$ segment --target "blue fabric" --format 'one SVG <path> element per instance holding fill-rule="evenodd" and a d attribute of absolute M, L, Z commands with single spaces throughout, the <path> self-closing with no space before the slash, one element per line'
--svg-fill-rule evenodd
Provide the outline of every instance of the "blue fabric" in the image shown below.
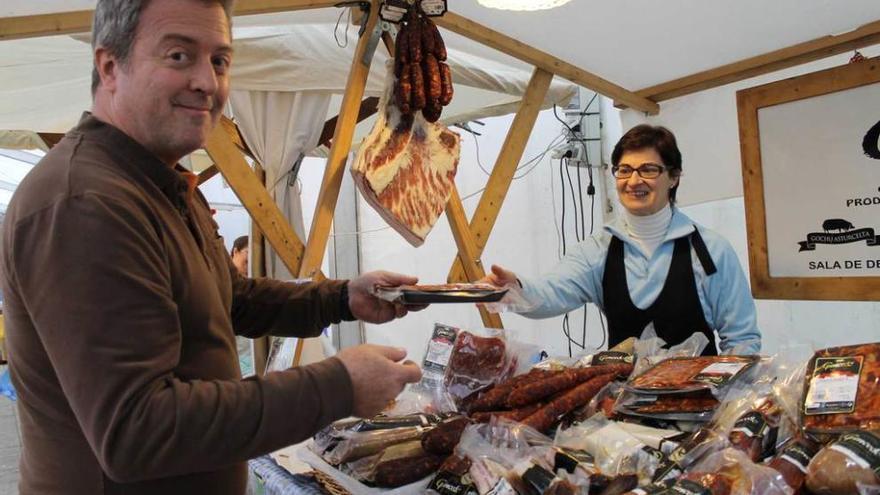
<path fill-rule="evenodd" d="M 277 464 L 270 456 L 266 455 L 248 461 L 249 467 L 252 472 L 260 481 L 262 486 L 255 492 L 261 495 L 324 495 L 320 485 L 312 478 L 304 475 L 292 474 Z"/>
<path fill-rule="evenodd" d="M 605 226 L 602 232 L 574 246 L 562 260 L 548 273 L 536 278 L 520 278 L 525 296 L 538 307 L 522 315 L 531 318 L 545 318 L 559 315 L 573 310 L 588 302 L 595 303 L 600 309 L 604 308 L 602 282 L 608 248 L 612 236 L 618 236 L 624 243 L 624 261 L 631 300 L 639 309 L 646 309 L 657 299 L 663 287 L 671 262 L 676 239 L 687 236 L 694 231 L 694 222 L 681 211 L 673 207 L 673 214 L 666 236 L 650 258 L 628 234 L 621 219 Z M 756 312 L 749 285 L 735 252 L 727 239 L 700 225 L 700 232 L 718 270 L 713 276 L 707 276 L 696 254 L 692 252 L 692 265 L 700 301 L 707 323 L 719 333 L 721 352 L 735 350 L 742 353 L 758 353 L 761 347 L 761 334 L 757 326 Z"/>
<path fill-rule="evenodd" d="M 17 400 L 17 394 L 11 381 L 10 375 L 8 367 L 5 367 L 0 378 L 0 394 L 9 398 L 10 400 L 15 401 Z"/>

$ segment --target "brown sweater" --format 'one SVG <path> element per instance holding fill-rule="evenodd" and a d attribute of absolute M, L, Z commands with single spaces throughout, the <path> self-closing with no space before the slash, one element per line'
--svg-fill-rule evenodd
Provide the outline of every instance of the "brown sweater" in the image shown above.
<path fill-rule="evenodd" d="M 349 376 L 338 358 L 245 381 L 240 376 L 233 333 L 254 337 L 262 335 L 317 336 L 323 327 L 341 319 L 341 280 L 299 285 L 241 278 L 230 261 L 204 198 L 197 192 L 188 202 L 186 180 L 120 131 L 87 115 L 24 179 L 9 206 L 3 228 L 3 286 L 11 374 L 18 393 L 23 448 L 20 466 L 20 489 L 22 494 L 244 494 L 246 481 L 246 460 L 307 438 L 319 428 L 352 412 L 352 390 Z"/>

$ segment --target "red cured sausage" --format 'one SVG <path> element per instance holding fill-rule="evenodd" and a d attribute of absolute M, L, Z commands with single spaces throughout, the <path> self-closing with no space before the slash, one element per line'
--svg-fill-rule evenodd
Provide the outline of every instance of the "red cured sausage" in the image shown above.
<path fill-rule="evenodd" d="M 603 374 L 628 375 L 632 370 L 632 365 L 626 364 L 616 364 L 566 370 L 559 375 L 518 387 L 513 390 L 507 400 L 508 407 L 520 407 L 540 400 L 555 393 L 569 389 L 594 377 Z"/>
<path fill-rule="evenodd" d="M 460 439 L 465 428 L 471 423 L 468 418 L 461 416 L 446 420 L 439 424 L 424 435 L 421 440 L 423 449 L 427 452 L 434 454 L 449 454 L 453 452 Z"/>
<path fill-rule="evenodd" d="M 516 376 L 505 382 L 499 384 L 478 397 L 470 406 L 469 410 L 473 412 L 480 411 L 494 411 L 503 408 L 506 404 L 506 399 L 514 387 L 530 383 L 562 373 L 562 371 L 535 369 L 525 374 Z"/>
<path fill-rule="evenodd" d="M 593 396 L 603 387 L 613 379 L 617 373 L 609 373 L 602 375 L 596 376 L 566 392 L 525 419 L 523 423 L 534 428 L 539 431 L 546 432 L 558 421 L 560 417 L 575 409 L 588 403 Z"/>
<path fill-rule="evenodd" d="M 538 411 L 542 407 L 546 404 L 540 402 L 520 408 L 508 411 L 501 411 L 479 412 L 473 414 L 472 417 L 475 421 L 482 423 L 489 422 L 492 417 L 506 418 L 515 421 L 521 421 Z"/>
<path fill-rule="evenodd" d="M 377 465 L 375 473 L 374 481 L 377 486 L 384 487 L 399 487 L 419 480 L 429 475 L 437 469 L 447 457 L 442 455 L 425 454 L 419 456 L 395 459 L 383 462 Z"/>

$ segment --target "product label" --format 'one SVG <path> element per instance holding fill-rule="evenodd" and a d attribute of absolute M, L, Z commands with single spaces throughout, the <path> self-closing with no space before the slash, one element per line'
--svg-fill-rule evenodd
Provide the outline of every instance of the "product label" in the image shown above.
<path fill-rule="evenodd" d="M 865 431 L 859 431 L 841 435 L 835 443 L 830 448 L 839 452 L 845 455 L 856 464 L 863 468 L 872 470 L 880 477 L 880 437 Z"/>
<path fill-rule="evenodd" d="M 554 459 L 554 470 L 563 469 L 569 473 L 573 473 L 579 464 L 586 464 L 591 465 L 595 463 L 593 456 L 584 451 L 561 448 L 557 448 Z"/>
<path fill-rule="evenodd" d="M 593 357 L 591 363 L 592 366 L 608 364 L 633 364 L 634 360 L 634 356 L 625 352 L 615 351 L 605 351 L 597 353 Z"/>
<path fill-rule="evenodd" d="M 677 476 L 680 472 L 679 466 L 660 450 L 654 448 L 646 445 L 641 450 L 657 460 L 657 467 L 654 472 L 652 479 L 653 482 L 659 482 L 669 478 L 673 473 Z"/>
<path fill-rule="evenodd" d="M 667 490 L 667 494 L 696 495 L 712 495 L 711 490 L 698 483 L 688 480 L 679 480 Z"/>
<path fill-rule="evenodd" d="M 735 423 L 732 431 L 737 431 L 742 433 L 751 438 L 762 436 L 766 433 L 769 426 L 764 415 L 757 411 L 752 411 L 740 417 Z"/>
<path fill-rule="evenodd" d="M 461 476 L 446 471 L 442 471 L 437 473 L 428 486 L 428 490 L 432 490 L 441 495 L 478 495 L 478 491 L 470 478 L 469 473 Z"/>
<path fill-rule="evenodd" d="M 795 442 L 784 449 L 780 456 L 783 459 L 797 467 L 802 472 L 806 474 L 808 465 L 818 451 L 818 447 L 805 444 L 799 442 Z"/>
<path fill-rule="evenodd" d="M 457 335 L 457 329 L 446 325 L 436 324 L 431 337 L 429 341 L 423 362 L 423 369 L 428 370 L 435 370 L 444 373 L 450 359 Z"/>
<path fill-rule="evenodd" d="M 817 357 L 805 400 L 805 414 L 809 415 L 824 414 L 850 413 L 854 411 L 863 359 L 861 355 L 854 357 Z"/>
<path fill-rule="evenodd" d="M 750 364 L 747 362 L 719 362 L 709 365 L 693 378 L 692 380 L 718 386 L 724 385 L 734 377 L 744 368 Z"/>
<path fill-rule="evenodd" d="M 446 0 L 421 0 L 421 6 L 422 10 L 426 15 L 430 17 L 441 16 L 448 10 Z"/>
<path fill-rule="evenodd" d="M 385 0 L 380 9 L 380 18 L 386 21 L 391 22 L 396 24 L 401 22 L 409 7 L 408 3 L 404 0 Z"/>

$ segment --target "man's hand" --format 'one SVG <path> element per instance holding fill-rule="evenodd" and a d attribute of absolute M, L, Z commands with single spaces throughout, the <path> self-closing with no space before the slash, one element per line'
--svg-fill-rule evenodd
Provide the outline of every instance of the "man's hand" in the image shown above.
<path fill-rule="evenodd" d="M 373 287 L 378 286 L 387 286 L 392 287 L 416 284 L 419 280 L 415 277 L 382 271 L 377 271 L 364 274 L 348 283 L 349 306 L 353 315 L 358 319 L 370 323 L 384 323 L 403 316 L 407 314 L 408 310 L 422 310 L 425 306 L 407 307 L 401 304 L 385 301 L 373 295 Z"/>
<path fill-rule="evenodd" d="M 368 418 L 381 412 L 389 402 L 398 396 L 406 384 L 419 381 L 422 374 L 420 368 L 412 361 L 398 362 L 406 357 L 406 351 L 400 348 L 367 344 L 344 349 L 336 355 L 343 363 L 351 379 L 353 390 L 353 416 Z"/>
<path fill-rule="evenodd" d="M 491 272 L 476 282 L 487 283 L 497 286 L 495 287 L 502 287 L 513 284 L 518 285 L 518 279 L 515 273 L 493 264 L 491 267 Z"/>

